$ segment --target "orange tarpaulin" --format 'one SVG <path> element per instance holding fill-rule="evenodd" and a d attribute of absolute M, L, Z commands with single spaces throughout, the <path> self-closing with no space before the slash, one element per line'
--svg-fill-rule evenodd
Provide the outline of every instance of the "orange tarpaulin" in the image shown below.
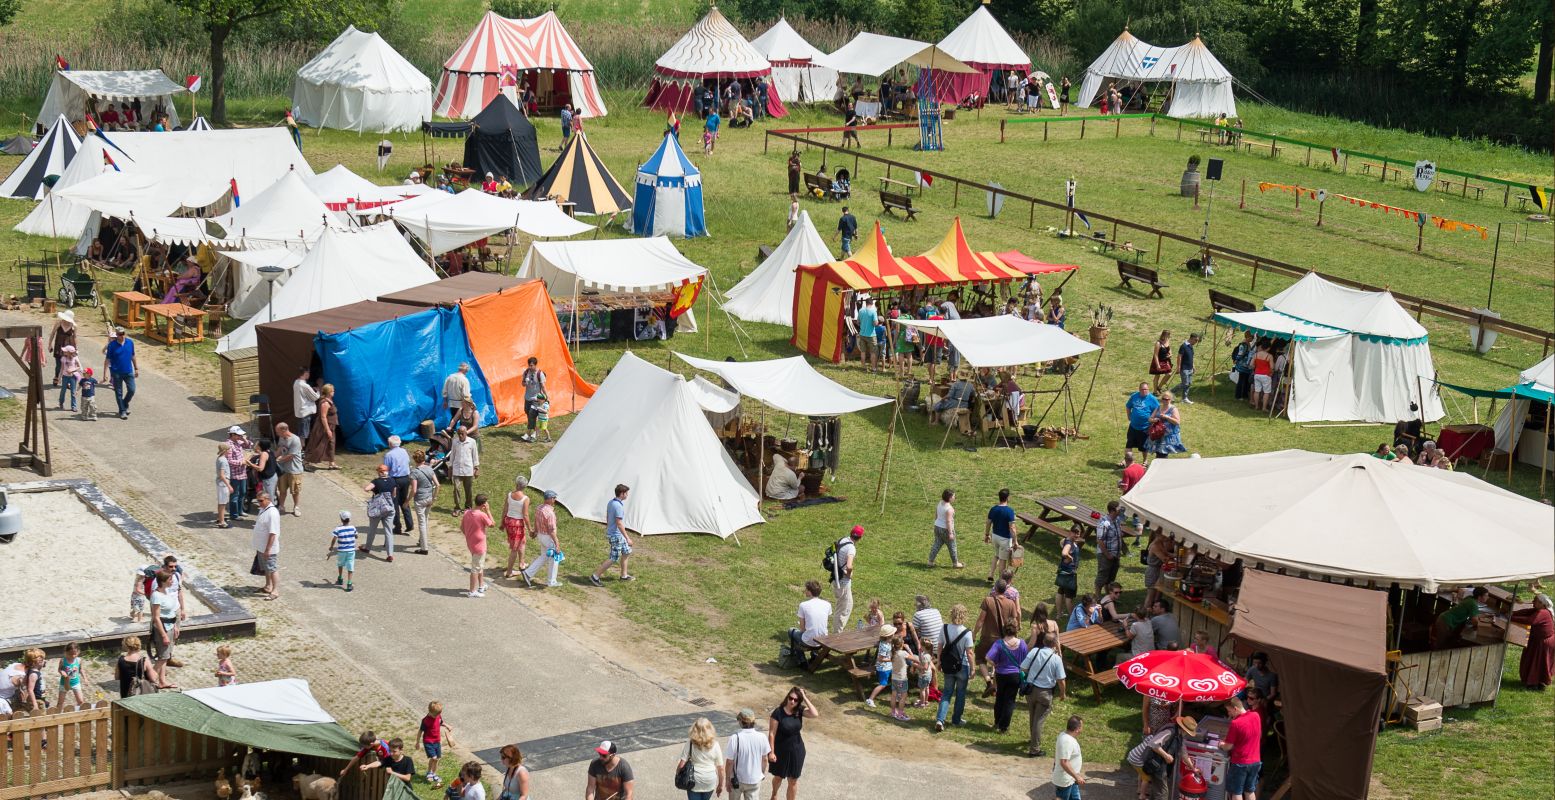
<path fill-rule="evenodd" d="M 523 374 L 530 356 L 536 357 L 547 376 L 547 395 L 550 401 L 550 417 L 558 417 L 581 409 L 597 388 L 583 380 L 576 370 L 552 304 L 542 281 L 533 280 L 512 288 L 464 301 L 460 307 L 471 349 L 488 383 L 500 426 L 525 421 Z"/>

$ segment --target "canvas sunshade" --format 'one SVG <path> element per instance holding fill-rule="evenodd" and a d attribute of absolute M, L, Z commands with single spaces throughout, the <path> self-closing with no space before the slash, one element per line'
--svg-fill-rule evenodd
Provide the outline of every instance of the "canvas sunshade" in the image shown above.
<path fill-rule="evenodd" d="M 698 358 L 675 353 L 680 359 L 693 367 L 719 375 L 742 395 L 764 402 L 788 413 L 809 416 L 832 416 L 859 411 L 891 402 L 890 398 L 862 394 L 826 378 L 809 365 L 803 356 L 751 362 L 728 362 Z"/>

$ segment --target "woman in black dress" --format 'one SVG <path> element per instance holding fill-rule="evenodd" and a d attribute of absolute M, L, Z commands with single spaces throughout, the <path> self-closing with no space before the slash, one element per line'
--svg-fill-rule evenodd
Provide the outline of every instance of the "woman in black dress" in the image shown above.
<path fill-rule="evenodd" d="M 768 758 L 772 765 L 770 771 L 773 778 L 772 797 L 776 798 L 778 790 L 785 778 L 788 782 L 786 800 L 794 800 L 797 796 L 797 787 L 805 759 L 805 749 L 802 737 L 803 719 L 817 717 L 818 713 L 801 688 L 793 686 L 780 706 L 773 711 L 770 717 L 768 734 L 770 751 Z"/>
<path fill-rule="evenodd" d="M 1156 343 L 1155 341 L 1149 372 L 1153 377 L 1153 388 L 1158 395 L 1172 375 L 1173 370 L 1170 341 L 1170 331 L 1164 329 Z"/>

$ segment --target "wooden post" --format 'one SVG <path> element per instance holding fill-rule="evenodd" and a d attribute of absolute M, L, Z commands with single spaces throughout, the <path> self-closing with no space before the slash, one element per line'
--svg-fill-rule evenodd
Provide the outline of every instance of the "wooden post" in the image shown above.
<path fill-rule="evenodd" d="M 887 127 L 888 139 L 888 148 L 892 146 L 894 128 Z"/>
<path fill-rule="evenodd" d="M 1121 118 L 1115 119 L 1115 139 L 1120 137 L 1121 131 Z"/>
<path fill-rule="evenodd" d="M 956 180 L 953 184 L 954 189 L 953 194 L 953 207 L 957 207 L 959 198 L 959 191 L 960 181 Z"/>
<path fill-rule="evenodd" d="M 1305 166 L 1310 168 L 1311 164 L 1311 157 L 1312 151 L 1310 145 L 1306 150 L 1306 162 Z"/>
<path fill-rule="evenodd" d="M 1506 184 L 1504 188 L 1503 206 L 1506 207 L 1509 205 L 1510 184 Z"/>
<path fill-rule="evenodd" d="M 1001 120 L 999 128 L 1000 144 L 1005 143 L 1005 126 L 1006 120 Z"/>
<path fill-rule="evenodd" d="M 1540 494 L 1542 500 L 1545 496 L 1547 475 L 1549 470 L 1548 460 L 1549 456 L 1549 447 L 1551 428 L 1551 420 L 1555 415 L 1555 409 L 1547 404 L 1546 413 L 1545 435 L 1541 455 Z M 1508 456 L 1509 465 L 1511 461 L 1511 452 Z"/>
<path fill-rule="evenodd" d="M 1239 204 L 1239 209 L 1245 209 L 1246 185 L 1246 180 L 1244 177 L 1241 181 L 1241 186 Z"/>
<path fill-rule="evenodd" d="M 1183 123 L 1179 120 L 1178 125 L 1176 140 L 1180 142 L 1182 135 Z"/>
<path fill-rule="evenodd" d="M 1277 148 L 1278 136 L 1270 136 L 1270 157 L 1273 158 L 1277 157 Z"/>
<path fill-rule="evenodd" d="M 1341 174 L 1347 174 L 1348 159 L 1349 157 L 1348 153 L 1343 154 L 1343 159 L 1341 163 Z"/>
<path fill-rule="evenodd" d="M 1081 117 L 1080 139 L 1083 140 L 1085 135 L 1085 128 L 1086 118 Z"/>
<path fill-rule="evenodd" d="M 769 149 L 770 139 L 770 131 L 766 131 L 768 132 L 764 132 L 763 153 L 764 155 L 768 153 Z"/>
<path fill-rule="evenodd" d="M 1157 245 L 1155 259 L 1156 264 L 1160 264 L 1161 251 L 1163 244 L 1163 233 L 1158 230 L 1157 237 Z"/>
<path fill-rule="evenodd" d="M 758 442 L 758 480 L 755 488 L 758 496 L 758 511 L 761 500 L 765 498 L 764 487 L 764 478 L 765 452 L 764 448 L 765 438 L 765 426 L 766 406 L 764 403 L 757 432 Z"/>
<path fill-rule="evenodd" d="M 1256 284 L 1258 273 L 1259 261 L 1255 258 L 1252 265 L 1252 276 L 1251 291 L 1256 291 Z"/>
<path fill-rule="evenodd" d="M 1028 228 L 1034 228 L 1034 212 L 1036 203 L 1034 199 L 1031 201 L 1028 222 Z"/>
<path fill-rule="evenodd" d="M 1321 227 L 1323 223 L 1323 214 L 1326 203 L 1326 197 L 1324 200 L 1320 200 L 1316 226 Z"/>
<path fill-rule="evenodd" d="M 1151 114 L 1150 121 L 1149 134 L 1153 139 L 1154 135 L 1154 130 L 1157 118 L 1156 114 Z"/>
<path fill-rule="evenodd" d="M 1049 137 L 1049 123 L 1044 119 L 1043 136 L 1043 140 L 1044 142 L 1048 141 Z"/>
<path fill-rule="evenodd" d="M 1218 352 L 1219 327 L 1218 322 L 1214 320 L 1213 315 L 1215 313 L 1212 308 L 1212 324 L 1214 328 L 1214 337 L 1212 340 L 1212 354 L 1210 364 L 1209 376 L 1211 397 L 1215 396 L 1216 392 L 1216 368 Z"/>

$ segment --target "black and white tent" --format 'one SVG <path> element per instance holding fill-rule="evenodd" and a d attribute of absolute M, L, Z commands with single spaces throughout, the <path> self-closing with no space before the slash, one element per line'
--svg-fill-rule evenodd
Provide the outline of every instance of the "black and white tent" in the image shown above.
<path fill-rule="evenodd" d="M 194 120 L 188 126 L 187 130 L 198 131 L 206 131 L 214 129 L 204 116 L 196 116 Z"/>
<path fill-rule="evenodd" d="M 64 116 L 60 115 L 25 159 L 0 185 L 0 196 L 21 199 L 42 199 L 46 194 L 45 178 L 50 175 L 61 175 L 81 145 L 81 140 Z"/>

